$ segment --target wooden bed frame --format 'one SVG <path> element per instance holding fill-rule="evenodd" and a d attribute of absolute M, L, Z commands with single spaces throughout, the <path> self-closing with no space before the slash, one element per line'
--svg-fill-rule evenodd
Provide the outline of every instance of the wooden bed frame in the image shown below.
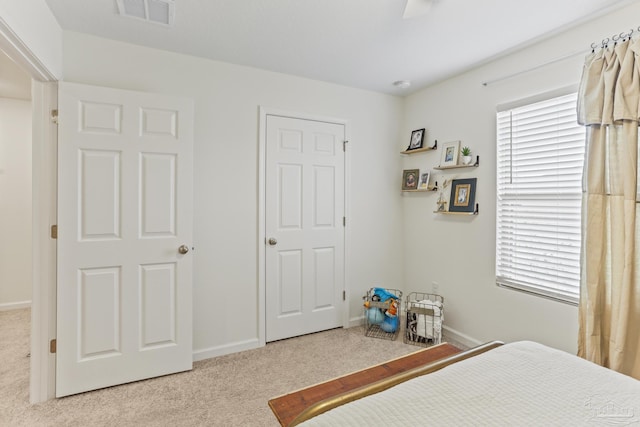
<path fill-rule="evenodd" d="M 295 426 L 307 420 L 338 406 L 387 389 L 410 379 L 436 371 L 449 365 L 485 352 L 502 345 L 502 342 L 494 341 L 463 352 L 452 345 L 444 343 L 358 372 L 278 397 L 270 400 L 269 405 L 282 426 Z"/>

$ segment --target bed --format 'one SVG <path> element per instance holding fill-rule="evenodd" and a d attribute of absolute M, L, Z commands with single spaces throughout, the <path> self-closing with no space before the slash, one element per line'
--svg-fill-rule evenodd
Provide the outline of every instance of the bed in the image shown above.
<path fill-rule="evenodd" d="M 303 411 L 290 425 L 358 427 L 363 426 L 493 426 L 513 426 L 640 425 L 640 381 L 601 367 L 569 354 L 536 343 L 524 341 L 504 345 L 498 342 L 489 343 L 427 365 L 410 370 L 319 402 Z"/>

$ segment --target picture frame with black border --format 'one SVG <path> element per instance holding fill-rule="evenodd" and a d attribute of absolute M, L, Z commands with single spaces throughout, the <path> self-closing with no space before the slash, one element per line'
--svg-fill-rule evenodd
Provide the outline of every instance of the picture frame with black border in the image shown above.
<path fill-rule="evenodd" d="M 426 128 L 416 130 L 412 131 L 409 145 L 407 149 L 407 151 L 423 148 L 424 139 Z"/>
<path fill-rule="evenodd" d="M 456 166 L 458 163 L 459 154 L 460 146 L 460 140 L 456 141 L 453 141 L 442 144 L 442 147 L 440 163 L 439 167 L 447 167 Z"/>
<path fill-rule="evenodd" d="M 403 170 L 402 185 L 402 190 L 406 191 L 413 190 L 417 190 L 419 181 L 419 169 L 409 169 Z"/>
<path fill-rule="evenodd" d="M 466 179 L 455 179 L 452 181 L 449 208 L 449 212 L 466 212 L 471 213 L 475 211 L 475 201 L 477 178 L 470 178 Z"/>

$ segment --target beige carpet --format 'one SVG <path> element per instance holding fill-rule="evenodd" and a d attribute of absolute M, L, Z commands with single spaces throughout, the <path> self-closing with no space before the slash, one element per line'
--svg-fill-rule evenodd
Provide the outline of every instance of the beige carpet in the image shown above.
<path fill-rule="evenodd" d="M 267 403 L 270 398 L 404 355 L 421 349 L 415 346 L 403 344 L 400 336 L 395 342 L 365 337 L 362 328 L 338 329 L 272 343 L 262 348 L 194 363 L 193 371 L 138 382 L 54 400 L 35 405 L 29 405 L 29 310 L 0 311 L 0 426 L 258 426 L 279 426 Z"/>

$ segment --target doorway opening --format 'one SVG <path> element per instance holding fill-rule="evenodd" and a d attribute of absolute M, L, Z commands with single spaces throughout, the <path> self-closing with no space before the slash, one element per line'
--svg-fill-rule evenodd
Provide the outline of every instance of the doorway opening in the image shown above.
<path fill-rule="evenodd" d="M 30 226 L 26 225 L 21 244 L 30 246 L 30 261 L 23 258 L 22 275 L 28 289 L 20 288 L 19 294 L 12 290 L 12 301 L 7 302 L 7 308 L 31 307 L 30 338 L 29 349 L 24 352 L 30 354 L 29 365 L 29 393 L 31 403 L 41 402 L 53 397 L 55 386 L 55 354 L 50 353 L 50 340 L 55 337 L 55 293 L 56 245 L 49 233 L 51 225 L 56 224 L 56 174 L 57 132 L 51 118 L 52 111 L 57 108 L 57 78 L 41 63 L 28 46 L 23 43 L 4 22 L 0 19 L 0 54 L 5 62 L 0 80 L 3 84 L 3 90 L 15 90 L 21 86 L 23 95 L 15 95 L 22 92 L 6 92 L 5 98 L 30 98 L 25 120 L 30 120 L 27 140 L 21 148 L 30 150 L 28 166 L 17 172 L 30 181 L 31 194 L 26 196 L 32 206 L 20 208 L 28 212 Z M 4 72 L 13 68 L 13 73 Z M 20 80 L 22 84 L 16 84 L 15 80 Z"/>
<path fill-rule="evenodd" d="M 3 244 L 0 248 L 0 311 L 5 311 L 30 308 L 32 291 L 32 222 L 32 175 L 31 160 L 32 152 L 31 131 L 32 123 L 31 76 L 14 63 L 4 52 L 0 51 L 0 68 L 3 72 L 0 76 L 0 209 L 2 220 L 0 224 L 0 234 Z"/>

